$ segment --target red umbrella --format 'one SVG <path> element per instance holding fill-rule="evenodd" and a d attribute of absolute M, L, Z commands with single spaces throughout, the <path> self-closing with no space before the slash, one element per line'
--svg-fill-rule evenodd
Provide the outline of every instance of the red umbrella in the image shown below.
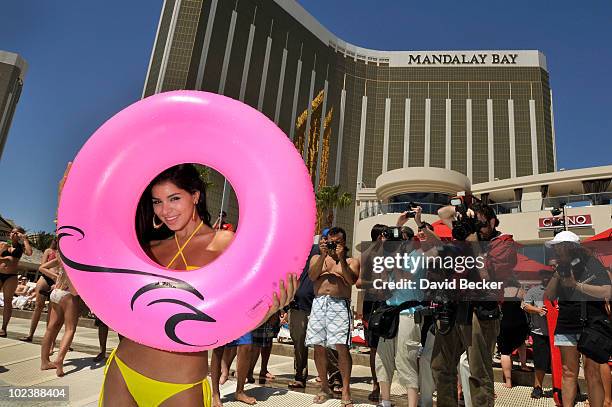
<path fill-rule="evenodd" d="M 537 273 L 541 270 L 549 270 L 553 271 L 551 267 L 541 263 L 526 256 L 520 253 L 517 253 L 517 262 L 513 270 L 519 280 L 527 280 L 540 279 Z"/>
<path fill-rule="evenodd" d="M 542 270 L 552 270 L 551 267 L 534 260 L 520 253 L 517 253 L 517 263 L 512 271 L 519 272 L 536 273 Z"/>
<path fill-rule="evenodd" d="M 611 228 L 587 239 L 583 242 L 584 246 L 590 249 L 594 254 L 602 263 L 606 267 L 612 266 L 612 243 L 609 241 L 612 241 L 612 228 Z"/>

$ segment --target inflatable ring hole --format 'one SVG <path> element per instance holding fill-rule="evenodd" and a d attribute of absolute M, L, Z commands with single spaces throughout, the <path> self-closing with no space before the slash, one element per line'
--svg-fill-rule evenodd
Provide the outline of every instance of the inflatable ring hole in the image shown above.
<path fill-rule="evenodd" d="M 231 184 L 218 172 L 211 168 L 200 164 L 184 163 L 166 169 L 155 176 L 150 182 L 141 195 L 136 212 L 136 235 L 143 251 L 152 262 L 168 269 L 180 271 L 197 269 L 205 266 L 215 260 L 221 252 L 227 250 L 227 246 L 217 253 L 213 250 L 203 250 L 204 247 L 217 246 L 220 240 L 233 238 L 228 232 L 235 232 L 238 216 L 238 203 Z"/>

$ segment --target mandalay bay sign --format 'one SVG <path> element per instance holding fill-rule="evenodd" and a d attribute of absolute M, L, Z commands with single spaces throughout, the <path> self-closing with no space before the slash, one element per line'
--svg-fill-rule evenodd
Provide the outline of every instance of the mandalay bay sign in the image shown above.
<path fill-rule="evenodd" d="M 412 53 L 406 56 L 408 65 L 517 65 L 519 53 L 418 53 L 416 54 Z"/>

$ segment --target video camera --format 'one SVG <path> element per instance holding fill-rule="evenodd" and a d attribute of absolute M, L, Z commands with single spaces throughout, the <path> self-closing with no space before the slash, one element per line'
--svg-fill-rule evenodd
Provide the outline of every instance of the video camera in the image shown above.
<path fill-rule="evenodd" d="M 395 226 L 393 227 L 386 227 L 382 232 L 382 236 L 388 241 L 402 241 L 402 237 L 401 230 L 399 227 Z"/>
<path fill-rule="evenodd" d="M 381 235 L 388 241 L 403 241 L 402 232 L 401 228 L 396 226 L 388 226 L 382 231 Z M 410 210 L 402 212 L 402 214 L 405 214 L 408 219 L 415 218 L 417 212 L 411 209 L 418 207 L 418 205 L 411 201 L 408 205 Z"/>
<path fill-rule="evenodd" d="M 450 204 L 454 206 L 458 215 L 457 219 L 452 222 L 452 235 L 455 240 L 461 241 L 465 241 L 469 235 L 477 232 L 485 225 L 476 218 L 467 215 L 467 210 L 471 208 L 475 202 L 473 202 L 476 198 L 470 195 L 468 196 L 459 196 L 451 198 Z"/>

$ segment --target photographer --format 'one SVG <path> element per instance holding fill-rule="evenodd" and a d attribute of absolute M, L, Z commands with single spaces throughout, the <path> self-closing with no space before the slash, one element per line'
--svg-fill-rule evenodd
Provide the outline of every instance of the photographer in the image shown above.
<path fill-rule="evenodd" d="M 327 364 L 326 347 L 335 347 L 338 352 L 338 362 L 343 384 L 341 402 L 344 407 L 352 406 L 349 384 L 352 366 L 352 362 L 349 350 L 351 343 L 352 321 L 352 311 L 350 307 L 351 286 L 355 284 L 359 276 L 360 266 L 359 260 L 347 257 L 346 238 L 346 232 L 338 227 L 332 227 L 328 233 L 328 240 L 326 244 L 320 244 L 321 254 L 313 256 L 310 262 L 309 277 L 314 283 L 315 296 L 307 329 L 306 342 L 307 346 L 314 345 L 314 352 L 315 362 L 321 383 L 321 390 L 314 399 L 314 403 L 321 404 L 333 397 L 327 377 Z"/>
<path fill-rule="evenodd" d="M 580 245 L 579 237 L 572 232 L 562 231 L 545 245 L 554 249 L 558 262 L 553 275 L 547 286 L 545 295 L 550 299 L 558 298 L 559 313 L 554 338 L 555 345 L 559 346 L 563 365 L 562 396 L 564 407 L 573 406 L 576 393 L 576 385 L 579 368 L 580 352 L 585 356 L 584 372 L 588 388 L 588 398 L 591 406 L 603 406 L 604 394 L 599 365 L 611 355 L 604 356 L 599 362 L 592 359 L 608 349 L 612 339 L 610 332 L 610 322 L 606 313 L 604 298 L 610 298 L 611 286 L 610 278 L 600 261 Z M 596 346 L 585 339 L 593 339 L 593 327 L 601 326 L 601 332 L 594 332 L 599 338 Z"/>
<path fill-rule="evenodd" d="M 366 289 L 363 305 L 363 320 L 365 324 L 364 333 L 366 342 L 370 349 L 370 358 L 369 360 L 373 383 L 372 391 L 368 396 L 368 400 L 377 402 L 380 397 L 380 389 L 376 372 L 375 361 L 377 349 L 379 341 L 379 336 L 373 333 L 369 328 L 369 320 L 372 313 L 381 306 L 385 304 L 386 297 L 382 291 L 372 289 L 372 267 L 361 267 L 359 278 L 356 283 L 357 289 Z M 380 224 L 375 224 L 371 230 L 371 242 L 379 242 L 387 240 L 383 232 L 387 231 L 387 226 Z M 362 254 L 367 257 L 367 252 Z M 374 250 L 374 245 L 370 247 Z"/>
<path fill-rule="evenodd" d="M 397 333 L 394 338 L 388 339 L 381 338 L 379 344 L 376 355 L 376 368 L 381 390 L 381 407 L 390 407 L 391 386 L 395 370 L 399 373 L 399 383 L 406 388 L 408 407 L 416 407 L 418 402 L 419 383 L 418 366 L 418 352 L 421 339 L 421 330 L 415 319 L 415 313 L 423 308 L 424 294 L 417 284 L 414 288 L 395 288 L 390 290 L 390 296 L 386 301 L 386 305 L 390 306 L 399 307 L 399 321 Z M 396 236 L 396 232 L 391 228 L 387 229 L 387 233 L 383 235 L 383 243 L 389 237 L 391 242 L 400 240 L 404 242 L 397 244 L 397 252 L 409 252 L 410 261 L 424 255 L 422 248 L 413 249 L 410 243 L 414 234 L 410 228 L 403 226 L 410 217 L 414 217 L 417 225 L 427 227 L 420 219 L 421 207 L 412 208 L 416 211 L 405 212 L 398 218 L 396 230 L 400 230 L 402 237 Z M 385 278 L 389 282 L 398 282 L 404 280 L 418 281 L 425 276 L 425 268 L 422 262 L 409 261 L 403 268 L 396 268 Z M 424 231 L 419 233 L 424 237 Z M 393 244 L 388 244 L 389 250 Z"/>
<path fill-rule="evenodd" d="M 368 396 L 368 400 L 373 401 L 378 401 L 380 397 L 380 388 L 377 375 L 375 359 L 376 361 L 377 348 L 379 341 L 379 336 L 369 329 L 369 320 L 373 312 L 385 304 L 389 296 L 385 290 L 379 290 L 373 289 L 372 265 L 369 261 L 374 251 L 380 251 L 383 255 L 385 251 L 384 241 L 412 241 L 414 237 L 414 232 L 409 226 L 402 226 L 410 216 L 409 212 L 405 212 L 399 217 L 397 225 L 395 228 L 380 224 L 374 225 L 371 230 L 371 242 L 378 242 L 384 244 L 371 244 L 362 254 L 362 258 L 368 259 L 368 266 L 362 265 L 359 278 L 356 284 L 357 289 L 366 289 L 363 307 L 363 318 L 365 323 L 365 338 L 367 343 L 370 348 L 370 365 L 373 381 L 373 390 Z M 399 219 L 404 219 L 401 223 Z"/>
<path fill-rule="evenodd" d="M 458 302 L 455 316 L 450 319 L 455 321 L 447 334 L 437 333 L 435 342 L 431 367 L 438 392 L 438 405 L 448 406 L 457 404 L 457 365 L 463 352 L 467 351 L 470 373 L 469 383 L 472 405 L 487 406 L 494 406 L 494 382 L 492 360 L 500 325 L 500 309 L 496 301 L 500 293 L 492 290 L 481 290 L 477 293 L 472 292 L 465 296 L 467 300 Z M 464 205 L 452 205 L 440 209 L 438 215 L 444 223 L 453 228 L 453 235 L 455 239 L 481 243 L 473 246 L 474 256 L 484 257 L 483 267 L 475 267 L 468 272 L 469 280 L 482 282 L 505 281 L 516 264 L 516 249 L 513 243 L 512 236 L 503 234 L 497 230 L 499 222 L 493 209 L 486 205 L 478 205 L 469 210 Z"/>
<path fill-rule="evenodd" d="M 305 389 L 308 376 L 308 349 L 305 345 L 307 325 L 313 302 L 315 296 L 313 284 L 308 275 L 310 262 L 313 256 L 320 254 L 320 245 L 326 245 L 329 228 L 322 230 L 319 243 L 312 246 L 311 251 L 299 279 L 299 284 L 289 310 L 289 323 L 290 335 L 293 342 L 295 356 L 294 360 L 295 380 L 289 383 L 288 387 L 292 389 Z M 335 350 L 327 348 L 328 366 L 328 379 L 331 384 L 333 390 L 341 387 L 340 373 L 337 366 L 337 354 Z"/>

